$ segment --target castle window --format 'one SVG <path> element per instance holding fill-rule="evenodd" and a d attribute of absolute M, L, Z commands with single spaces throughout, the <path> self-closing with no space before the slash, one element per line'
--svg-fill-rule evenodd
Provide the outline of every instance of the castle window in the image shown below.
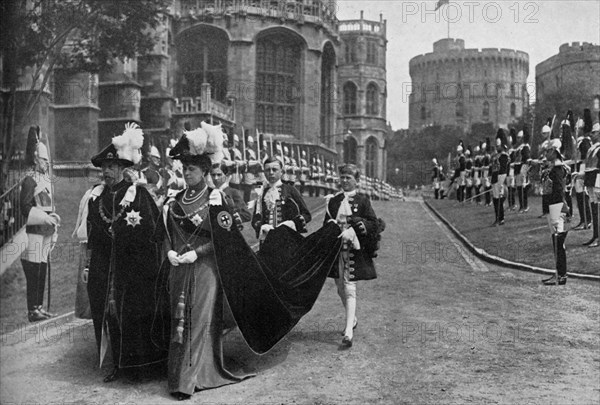
<path fill-rule="evenodd" d="M 511 70 L 511 80 L 514 80 L 515 75 L 514 74 L 514 70 Z"/>
<path fill-rule="evenodd" d="M 357 88 L 355 84 L 351 82 L 346 82 L 343 87 L 344 101 L 344 114 L 348 115 L 357 114 Z"/>
<path fill-rule="evenodd" d="M 560 88 L 560 80 L 558 75 L 555 75 L 556 87 L 559 88 Z"/>
<path fill-rule="evenodd" d="M 488 102 L 484 100 L 482 114 L 484 119 L 490 118 L 489 117 L 489 107 L 490 107 Z"/>
<path fill-rule="evenodd" d="M 511 103 L 510 108 L 510 113 L 511 117 L 515 117 L 516 113 L 516 107 L 515 103 Z"/>
<path fill-rule="evenodd" d="M 515 97 L 515 86 L 516 85 L 512 84 L 510 86 L 510 93 L 511 97 Z"/>
<path fill-rule="evenodd" d="M 377 64 L 378 62 L 378 45 L 376 41 L 374 40 L 369 40 L 367 43 L 367 58 L 366 62 L 369 64 Z"/>
<path fill-rule="evenodd" d="M 345 59 L 346 63 L 351 63 L 356 62 L 356 58 L 355 41 L 353 40 L 346 40 L 345 43 Z"/>
<path fill-rule="evenodd" d="M 378 100 L 379 92 L 376 83 L 370 83 L 367 88 L 366 111 L 367 115 L 378 115 L 379 111 L 378 106 Z"/>
<path fill-rule="evenodd" d="M 299 99 L 297 96 L 301 81 L 300 73 L 302 46 L 299 40 L 292 36 L 281 32 L 261 36 L 257 41 L 257 56 L 256 63 L 257 67 L 256 88 L 256 125 L 259 131 L 267 133 L 286 134 L 291 135 L 295 134 Z"/>
<path fill-rule="evenodd" d="M 204 26 L 182 35 L 177 41 L 177 62 L 180 67 L 176 93 L 178 97 L 200 97 L 203 83 L 209 83 L 211 87 L 211 98 L 225 103 L 227 92 L 227 51 L 229 44 L 228 38 L 224 31 L 216 28 Z"/>
<path fill-rule="evenodd" d="M 365 155 L 366 159 L 365 164 L 365 175 L 372 178 L 377 177 L 377 165 L 378 145 L 377 141 L 374 137 L 370 137 L 366 143 Z"/>

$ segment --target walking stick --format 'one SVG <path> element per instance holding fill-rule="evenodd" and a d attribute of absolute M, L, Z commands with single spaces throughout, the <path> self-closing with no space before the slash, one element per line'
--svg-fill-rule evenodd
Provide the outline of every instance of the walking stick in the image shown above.
<path fill-rule="evenodd" d="M 457 203 L 461 204 L 468 201 L 478 197 L 486 194 L 492 191 L 491 187 L 490 189 L 474 196 L 461 202 L 459 202 Z"/>
<path fill-rule="evenodd" d="M 556 228 L 555 231 L 553 235 L 552 234 L 555 243 L 553 244 L 554 246 L 555 267 L 555 285 L 558 285 L 558 233 Z"/>

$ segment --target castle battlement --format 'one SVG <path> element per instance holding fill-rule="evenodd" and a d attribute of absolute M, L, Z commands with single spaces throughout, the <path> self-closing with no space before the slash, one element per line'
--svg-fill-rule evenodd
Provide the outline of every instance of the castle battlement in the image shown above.
<path fill-rule="evenodd" d="M 346 34 L 369 34 L 381 36 L 385 38 L 386 34 L 386 28 L 387 20 L 384 20 L 380 13 L 380 21 L 365 20 L 363 11 L 361 10 L 360 19 L 348 20 L 339 21 L 339 33 L 342 37 Z"/>
<path fill-rule="evenodd" d="M 536 76 L 543 75 L 556 69 L 561 66 L 577 63 L 600 63 L 600 45 L 593 44 L 588 42 L 574 42 L 570 44 L 566 43 L 559 47 L 559 53 L 554 55 L 547 59 L 536 65 Z"/>
<path fill-rule="evenodd" d="M 522 51 L 504 48 L 488 48 L 478 49 L 476 48 L 464 49 L 464 40 L 460 39 L 444 39 L 434 43 L 434 52 L 429 53 L 416 56 L 411 59 L 409 63 L 410 70 L 421 68 L 428 65 L 437 64 L 445 64 L 449 62 L 462 63 L 468 62 L 471 63 L 487 63 L 490 61 L 499 61 L 510 64 L 524 64 L 528 66 L 529 60 L 529 55 Z"/>

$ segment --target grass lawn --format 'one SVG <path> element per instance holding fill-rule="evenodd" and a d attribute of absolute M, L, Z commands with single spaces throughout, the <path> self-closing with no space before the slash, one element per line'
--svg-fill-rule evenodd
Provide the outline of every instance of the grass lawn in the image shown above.
<path fill-rule="evenodd" d="M 510 260 L 553 270 L 555 266 L 551 236 L 548 229 L 547 218 L 538 218 L 541 214 L 541 197 L 529 197 L 530 208 L 529 212 L 522 214 L 512 211 L 505 210 L 505 225 L 497 227 L 490 226 L 494 221 L 494 208 L 468 203 L 460 204 L 455 200 L 440 200 L 428 199 L 432 206 L 477 247 L 484 249 L 490 254 Z M 566 240 L 568 272 L 600 275 L 600 248 L 587 248 L 581 244 L 590 239 L 592 234 L 591 229 L 583 231 L 570 231 Z M 580 219 L 576 208 L 571 223 L 566 224 L 567 229 L 578 224 Z"/>
<path fill-rule="evenodd" d="M 58 232 L 58 243 L 52 254 L 51 267 L 52 265 L 51 280 L 52 295 L 51 300 L 51 311 L 58 314 L 63 314 L 74 310 L 76 287 L 79 262 L 79 242 L 71 237 L 77 217 L 79 202 L 86 190 L 98 182 L 90 178 L 72 177 L 60 177 L 55 183 L 56 205 L 58 214 L 62 217 L 62 224 Z M 0 324 L 5 325 L 13 323 L 27 322 L 26 289 L 26 283 L 20 260 L 16 260 L 1 276 L 0 291 Z M 324 206 L 324 198 L 305 198 L 309 210 L 314 213 L 318 209 Z M 257 242 L 254 231 L 249 223 L 244 223 L 243 234 L 250 245 Z M 309 230 L 313 230 L 321 224 L 316 223 L 318 219 L 314 219 Z M 44 300 L 44 307 L 47 302 L 47 288 Z"/>

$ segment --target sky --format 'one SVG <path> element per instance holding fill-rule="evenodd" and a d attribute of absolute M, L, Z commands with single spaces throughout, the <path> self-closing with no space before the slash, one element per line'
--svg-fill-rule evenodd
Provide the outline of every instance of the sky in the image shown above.
<path fill-rule="evenodd" d="M 407 87 L 410 82 L 409 61 L 413 57 L 433 51 L 433 43 L 448 36 L 448 21 L 450 21 L 450 38 L 462 38 L 465 42 L 465 48 L 505 48 L 523 51 L 529 54 L 529 67 L 528 88 L 534 88 L 536 65 L 558 53 L 559 46 L 565 43 L 580 42 L 600 43 L 600 0 L 560 0 L 526 1 L 509 0 L 483 1 L 472 0 L 450 1 L 450 6 L 446 6 L 434 13 L 437 0 L 421 1 L 391 0 L 375 1 L 353 0 L 337 0 L 337 16 L 339 20 L 358 19 L 362 9 L 366 20 L 379 20 L 380 12 L 387 21 L 387 83 L 388 89 L 387 116 L 394 130 L 408 128 L 408 100 Z"/>

